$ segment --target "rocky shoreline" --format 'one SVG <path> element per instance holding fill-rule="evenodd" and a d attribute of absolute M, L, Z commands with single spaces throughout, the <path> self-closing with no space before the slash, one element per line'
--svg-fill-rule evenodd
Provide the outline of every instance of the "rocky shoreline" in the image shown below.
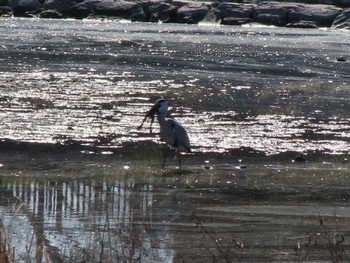
<path fill-rule="evenodd" d="M 180 0 L 138 0 L 134 1 L 118 0 L 0 0 L 0 16 L 5 17 L 13 16 L 18 17 L 61 18 L 73 18 L 77 19 L 103 17 L 128 19 L 132 21 L 147 22 L 180 23 L 195 24 L 201 22 L 209 22 L 218 23 L 226 25 L 239 25 L 253 23 L 285 27 L 313 28 L 324 27 L 350 29 L 350 1 L 340 0 L 327 0 L 311 1 L 312 3 L 277 1 L 264 1 L 252 3 L 216 2 L 200 2 Z"/>

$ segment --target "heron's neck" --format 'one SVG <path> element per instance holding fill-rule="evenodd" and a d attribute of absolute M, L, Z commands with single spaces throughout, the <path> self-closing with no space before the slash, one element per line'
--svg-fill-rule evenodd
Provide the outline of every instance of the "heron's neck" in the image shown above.
<path fill-rule="evenodd" d="M 160 123 L 164 123 L 166 121 L 165 116 L 167 115 L 163 114 L 159 114 L 157 115 L 158 119 L 159 124 Z"/>

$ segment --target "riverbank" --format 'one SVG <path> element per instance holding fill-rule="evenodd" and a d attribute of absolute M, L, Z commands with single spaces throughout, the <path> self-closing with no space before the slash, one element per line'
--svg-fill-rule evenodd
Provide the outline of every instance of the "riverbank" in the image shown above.
<path fill-rule="evenodd" d="M 341 0 L 319 1 L 311 1 L 312 4 L 299 1 L 291 2 L 265 1 L 254 3 L 210 2 L 196 2 L 176 0 L 153 1 L 95 0 L 85 0 L 81 1 L 71 0 L 48 0 L 44 1 L 34 0 L 4 0 L 0 2 L 0 15 L 5 17 L 12 16 L 20 17 L 59 18 L 73 18 L 77 19 L 106 17 L 111 19 L 116 18 L 128 19 L 132 21 L 143 22 L 180 23 L 194 24 L 202 22 L 208 22 L 229 25 L 240 25 L 252 23 L 257 23 L 274 26 L 308 28 L 328 27 L 337 29 L 342 28 L 350 28 L 350 3 Z"/>

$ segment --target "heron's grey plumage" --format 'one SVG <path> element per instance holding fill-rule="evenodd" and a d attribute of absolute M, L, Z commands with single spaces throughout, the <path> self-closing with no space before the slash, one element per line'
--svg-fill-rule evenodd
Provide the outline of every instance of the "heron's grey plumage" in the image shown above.
<path fill-rule="evenodd" d="M 143 124 L 148 117 L 151 118 L 151 127 L 153 122 L 155 113 L 157 116 L 158 122 L 160 126 L 160 136 L 161 140 L 165 142 L 169 147 L 174 149 L 177 151 L 179 160 L 180 168 L 181 170 L 181 164 L 180 151 L 191 152 L 190 140 L 186 131 L 184 127 L 182 126 L 175 120 L 166 118 L 168 111 L 168 105 L 167 101 L 163 99 L 158 99 L 155 103 L 151 109 L 147 112 L 144 119 L 139 127 L 141 129 Z M 163 168 L 164 168 L 166 157 L 166 151 L 164 157 Z M 150 130 L 152 134 L 152 130 L 150 126 Z"/>

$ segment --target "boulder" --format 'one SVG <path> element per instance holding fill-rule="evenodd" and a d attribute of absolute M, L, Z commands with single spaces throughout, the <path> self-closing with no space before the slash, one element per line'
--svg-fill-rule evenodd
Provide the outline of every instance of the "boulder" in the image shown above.
<path fill-rule="evenodd" d="M 142 8 L 139 4 L 133 2 L 129 2 L 122 0 L 116 0 L 118 1 L 110 0 L 101 0 L 96 3 L 95 9 L 95 13 L 96 15 L 107 16 L 119 17 L 127 19 L 132 19 L 136 17 L 137 17 L 138 22 L 141 17 L 145 20 L 146 20 L 146 16 Z"/>
<path fill-rule="evenodd" d="M 306 4 L 321 4 L 330 5 L 334 5 L 336 0 L 271 0 L 275 2 L 287 3 L 291 3 Z M 269 0 L 249 0 L 246 2 L 253 2 L 258 4 L 259 3 L 267 1 L 271 1 Z M 346 1 L 348 0 L 344 0 L 342 1 Z"/>
<path fill-rule="evenodd" d="M 72 8 L 75 4 L 76 3 L 72 1 L 74 0 L 47 0 L 43 5 L 44 9 L 49 10 L 55 10 L 63 14 L 68 13 Z"/>
<path fill-rule="evenodd" d="M 7 6 L 0 6 L 0 16 L 3 17 L 11 17 L 13 15 L 13 11 L 12 8 L 11 8 Z"/>
<path fill-rule="evenodd" d="M 214 12 L 217 12 L 222 19 L 225 18 L 229 17 L 236 18 L 252 18 L 254 14 L 254 9 L 255 5 L 246 4 L 228 3 L 221 3 L 213 7 Z"/>
<path fill-rule="evenodd" d="M 288 20 L 292 23 L 297 23 L 301 21 L 305 23 L 305 22 L 312 23 L 319 27 L 330 27 L 335 19 L 342 11 L 342 9 L 334 6 L 328 5 L 303 5 L 305 4 L 294 7 L 289 13 Z"/>
<path fill-rule="evenodd" d="M 350 1 L 348 0 L 334 0 L 334 5 L 345 8 L 350 7 Z"/>
<path fill-rule="evenodd" d="M 333 22 L 332 27 L 335 28 L 339 29 L 343 28 L 350 29 L 350 7 L 349 9 L 345 9 L 339 16 L 337 16 Z"/>
<path fill-rule="evenodd" d="M 61 13 L 56 10 L 44 10 L 38 14 L 38 17 L 43 18 L 51 18 L 56 19 L 63 18 L 63 17 L 62 13 Z"/>
<path fill-rule="evenodd" d="M 179 8 L 180 8 L 187 5 L 191 3 L 194 3 L 192 2 L 191 2 L 180 0 L 172 0 L 171 3 L 173 5 Z M 193 2 L 195 3 L 199 3 L 200 2 Z"/>
<path fill-rule="evenodd" d="M 254 14 L 254 20 L 259 23 L 271 25 L 281 26 L 285 26 L 288 22 L 288 15 L 290 11 L 298 6 L 299 4 L 294 3 L 290 3 L 268 2 L 261 2 L 255 7 Z"/>
<path fill-rule="evenodd" d="M 70 11 L 71 15 L 77 18 L 83 18 L 91 15 L 102 16 L 108 16 L 117 17 L 134 20 L 135 21 L 146 21 L 147 19 L 146 15 L 140 5 L 134 2 L 130 2 L 122 0 L 87 0 L 77 4 L 72 7 Z"/>
<path fill-rule="evenodd" d="M 74 17 L 79 19 L 87 17 L 95 12 L 96 6 L 96 4 L 100 1 L 98 0 L 86 0 L 82 2 L 75 5 L 70 9 L 69 14 Z"/>
<path fill-rule="evenodd" d="M 41 8 L 42 8 L 42 4 L 39 1 L 35 0 L 10 0 L 8 1 L 8 5 L 13 11 L 15 16 L 23 16 L 25 13 L 37 10 Z"/>
<path fill-rule="evenodd" d="M 149 20 L 149 21 L 154 22 L 160 22 L 158 21 L 165 22 L 175 22 L 177 13 L 178 7 L 169 3 L 157 1 L 157 2 L 153 1 L 153 2 L 149 1 L 142 4 L 143 9 Z"/>
<path fill-rule="evenodd" d="M 221 24 L 226 25 L 241 25 L 251 23 L 254 21 L 252 19 L 247 17 L 245 18 L 238 18 L 230 17 L 226 17 L 221 20 Z"/>
<path fill-rule="evenodd" d="M 178 9 L 176 18 L 176 22 L 181 23 L 195 24 L 203 20 L 203 19 L 208 12 L 209 8 L 206 4 L 202 3 L 193 2 L 189 2 Z"/>
<path fill-rule="evenodd" d="M 252 18 L 254 14 L 254 5 L 243 4 L 231 3 L 221 3 L 213 7 L 213 9 L 217 16 L 221 21 L 221 24 L 230 25 L 240 25 L 252 22 Z"/>
<path fill-rule="evenodd" d="M 314 22 L 306 21 L 299 21 L 297 22 L 291 22 L 286 25 L 286 27 L 297 28 L 318 28 L 318 27 Z"/>

